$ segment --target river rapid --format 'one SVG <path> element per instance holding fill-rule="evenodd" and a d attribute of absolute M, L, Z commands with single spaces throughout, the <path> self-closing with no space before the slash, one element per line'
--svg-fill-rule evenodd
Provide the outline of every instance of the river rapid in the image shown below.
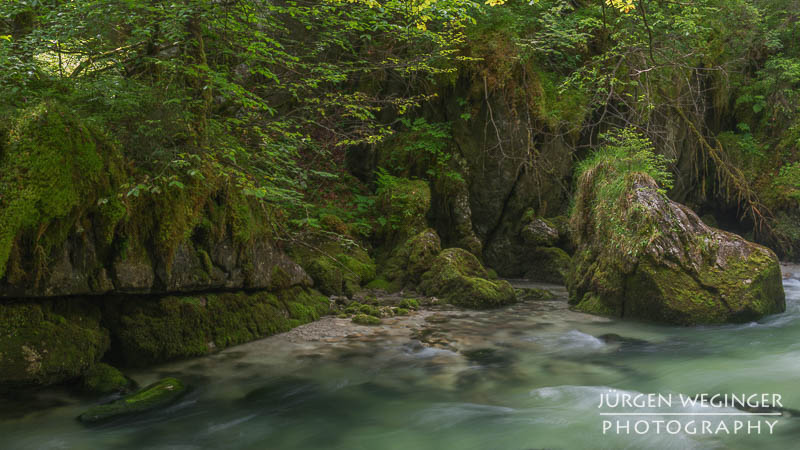
<path fill-rule="evenodd" d="M 357 326 L 346 319 L 329 317 L 286 333 L 199 358 L 127 373 L 143 386 L 164 376 L 177 376 L 191 385 L 193 390 L 170 408 L 94 427 L 84 427 L 74 418 L 97 400 L 56 388 L 0 399 L 0 448 L 11 449 L 423 449 L 741 448 L 792 449 L 800 439 L 800 265 L 784 267 L 787 312 L 748 324 L 683 328 L 613 320 L 569 311 L 564 287 L 517 282 L 516 286 L 544 287 L 556 293 L 554 300 L 526 302 L 493 311 L 425 310 L 406 317 L 386 319 L 380 327 Z M 734 407 L 710 408 L 681 405 L 679 397 L 698 394 L 779 394 L 784 410 L 769 410 L 772 416 L 758 416 Z M 602 395 L 635 395 L 652 393 L 674 398 L 671 404 L 598 408 Z M 710 433 L 704 432 L 703 420 L 709 422 Z"/>

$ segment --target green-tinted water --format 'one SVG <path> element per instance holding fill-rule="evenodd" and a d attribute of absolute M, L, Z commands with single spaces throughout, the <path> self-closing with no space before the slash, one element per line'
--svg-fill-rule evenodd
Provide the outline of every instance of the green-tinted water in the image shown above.
<path fill-rule="evenodd" d="M 654 423 L 647 434 L 603 434 L 602 423 L 617 417 L 599 417 L 600 394 L 612 389 L 633 393 L 691 394 L 702 393 L 779 393 L 786 408 L 800 409 L 800 268 L 786 267 L 787 312 L 755 323 L 734 326 L 681 328 L 607 320 L 569 311 L 564 301 L 529 302 L 501 310 L 482 312 L 446 311 L 420 313 L 410 318 L 391 320 L 378 328 L 356 327 L 344 319 L 329 318 L 287 334 L 244 345 L 208 357 L 168 365 L 133 375 L 142 385 L 165 375 L 179 376 L 194 386 L 194 390 L 170 409 L 92 428 L 84 427 L 73 419 L 92 402 L 55 390 L 0 403 L 0 447 L 12 449 L 110 448 L 131 449 L 265 449 L 521 449 L 544 448 L 792 448 L 800 437 L 800 417 L 677 417 L 682 422 L 709 420 L 728 424 L 731 435 L 656 434 Z M 732 434 L 735 420 L 755 423 L 761 419 L 761 434 Z M 673 407 L 657 411 L 697 413 L 708 409 Z M 676 417 L 638 416 L 621 420 L 671 420 Z M 771 436 L 764 419 L 779 420 Z M 645 412 L 653 409 L 624 408 L 624 412 Z M 743 412 L 729 408 L 713 411 L 738 414 Z"/>

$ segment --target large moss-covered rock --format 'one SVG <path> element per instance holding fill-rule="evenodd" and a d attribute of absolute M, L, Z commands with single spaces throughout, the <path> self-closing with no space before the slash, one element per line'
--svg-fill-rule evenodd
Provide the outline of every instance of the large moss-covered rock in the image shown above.
<path fill-rule="evenodd" d="M 359 290 L 362 285 L 368 283 L 376 277 L 376 265 L 374 261 L 364 249 L 352 245 L 348 246 L 338 241 L 331 240 L 319 242 L 313 246 L 300 246 L 289 253 L 306 271 L 313 281 L 314 287 L 326 295 L 342 295 L 351 296 Z"/>
<path fill-rule="evenodd" d="M 0 303 L 0 384 L 20 385 L 25 384 L 52 384 L 79 377 L 96 364 L 109 346 L 108 332 L 99 326 L 99 310 L 86 302 L 75 300 L 63 301 Z"/>
<path fill-rule="evenodd" d="M 317 319 L 329 311 L 329 299 L 314 291 L 298 287 L 294 287 L 274 293 L 266 292 L 247 293 L 243 292 L 220 293 L 190 296 L 171 296 L 158 299 L 123 299 L 106 305 L 106 321 L 114 338 L 115 344 L 113 357 L 128 366 L 144 366 L 174 359 L 203 355 L 209 352 L 288 330 L 294 327 Z"/>
<path fill-rule="evenodd" d="M 173 378 L 166 378 L 150 385 L 135 393 L 128 395 L 108 404 L 100 405 L 91 408 L 78 417 L 81 422 L 91 424 L 108 421 L 122 417 L 142 413 L 167 406 L 173 403 L 185 393 L 187 388 L 180 380 Z"/>
<path fill-rule="evenodd" d="M 441 252 L 441 244 L 438 234 L 432 229 L 426 229 L 394 248 L 388 259 L 384 262 L 380 278 L 388 283 L 388 290 L 397 291 L 404 287 L 414 288 L 420 281 L 422 274 L 430 269 L 436 256 Z"/>
<path fill-rule="evenodd" d="M 735 235 L 707 226 L 688 208 L 668 199 L 651 176 L 645 173 L 624 171 L 614 163 L 602 162 L 586 170 L 579 181 L 579 191 L 572 219 L 576 235 L 577 248 L 569 278 L 570 302 L 580 311 L 678 324 L 699 324 L 749 321 L 786 309 L 778 260 L 772 251 Z"/>
<path fill-rule="evenodd" d="M 511 285 L 505 280 L 493 281 L 488 279 L 488 273 L 475 256 L 465 250 L 458 248 L 444 249 L 433 261 L 430 270 L 423 274 L 419 288 L 427 295 L 438 296 L 455 305 L 473 308 L 487 308 L 503 306 L 512 303 L 516 300 L 515 293 Z"/>

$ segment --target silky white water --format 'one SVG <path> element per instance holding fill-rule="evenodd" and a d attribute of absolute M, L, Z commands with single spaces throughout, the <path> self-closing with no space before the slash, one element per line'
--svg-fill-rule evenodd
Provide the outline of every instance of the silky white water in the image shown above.
<path fill-rule="evenodd" d="M 800 437 L 800 267 L 784 266 L 787 312 L 749 324 L 685 328 L 610 320 L 568 311 L 562 287 L 556 300 L 528 302 L 503 309 L 483 312 L 446 310 L 418 313 L 409 318 L 387 319 L 381 327 L 354 326 L 345 319 L 328 318 L 292 332 L 226 350 L 214 355 L 129 373 L 142 385 L 167 375 L 181 377 L 194 389 L 171 408 L 87 429 L 74 418 L 97 399 L 77 397 L 57 388 L 0 400 L 0 448 L 7 449 L 324 449 L 394 449 L 677 448 L 793 448 Z M 735 408 L 714 408 L 730 416 L 600 416 L 600 396 L 610 391 L 624 394 L 655 393 L 677 396 L 704 393 L 778 393 L 785 408 L 779 416 L 757 416 Z M 678 420 L 682 432 L 672 434 L 652 428 L 645 434 L 603 432 L 603 420 Z M 692 420 L 726 424 L 730 433 L 689 434 L 684 427 Z M 710 409 L 677 405 L 655 408 L 656 413 L 702 414 Z M 762 422 L 760 433 L 732 433 L 736 422 Z M 653 413 L 653 408 L 625 407 L 613 412 Z M 763 421 L 776 421 L 772 435 Z"/>

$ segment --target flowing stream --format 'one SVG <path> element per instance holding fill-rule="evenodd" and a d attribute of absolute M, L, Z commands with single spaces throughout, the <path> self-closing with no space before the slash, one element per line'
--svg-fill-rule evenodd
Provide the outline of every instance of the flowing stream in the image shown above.
<path fill-rule="evenodd" d="M 555 300 L 525 302 L 505 309 L 481 312 L 454 310 L 422 311 L 405 318 L 384 319 L 384 325 L 373 327 L 357 326 L 344 319 L 330 317 L 280 335 L 222 351 L 213 355 L 130 373 L 142 386 L 167 375 L 179 377 L 193 386 L 192 391 L 170 408 L 90 428 L 79 424 L 74 418 L 94 401 L 55 388 L 0 401 L 0 449 L 399 449 L 674 448 L 794 448 L 800 436 L 800 266 L 784 266 L 787 312 L 750 324 L 684 328 L 611 320 L 569 311 L 563 287 L 545 286 L 558 294 Z M 698 414 L 709 409 L 680 406 L 678 396 L 700 393 L 778 393 L 787 409 L 782 416 L 757 416 L 733 408 L 713 409 L 728 416 L 659 416 L 663 413 Z M 600 395 L 615 392 L 673 394 L 672 407 L 599 409 Z M 630 433 L 603 430 L 604 421 L 631 421 Z M 655 429 L 657 419 L 682 427 L 677 434 Z M 651 412 L 646 416 L 599 416 L 605 410 L 633 413 Z M 638 435 L 632 424 L 640 420 L 649 421 L 649 431 Z M 735 423 L 760 424 L 760 431 L 741 429 L 734 435 Z M 713 433 L 701 433 L 701 420 L 711 421 Z M 688 422 L 697 421 L 696 434 L 689 434 Z M 765 420 L 777 421 L 771 434 Z M 730 433 L 717 429 L 722 421 Z"/>

